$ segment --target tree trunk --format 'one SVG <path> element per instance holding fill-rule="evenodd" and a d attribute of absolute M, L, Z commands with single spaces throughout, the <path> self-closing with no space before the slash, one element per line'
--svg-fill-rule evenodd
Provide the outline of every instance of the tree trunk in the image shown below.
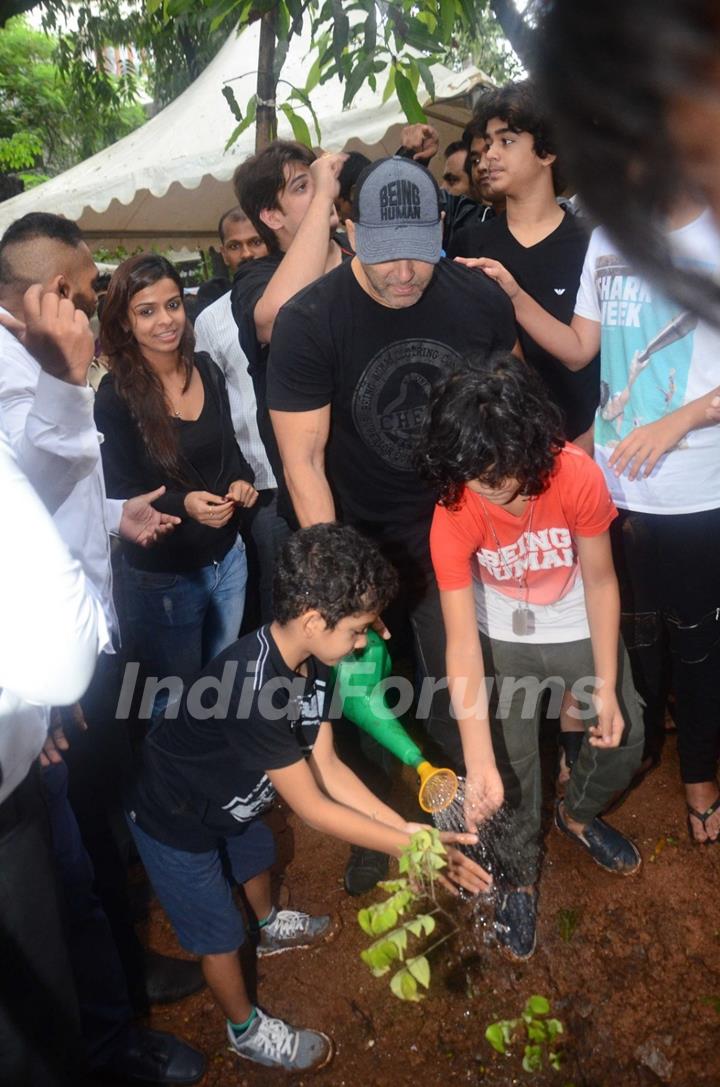
<path fill-rule="evenodd" d="M 536 43 L 534 30 L 525 21 L 512 0 L 490 0 L 490 6 L 504 34 L 523 65 L 528 71 L 532 71 L 535 55 Z"/>
<path fill-rule="evenodd" d="M 256 152 L 263 150 L 277 135 L 277 120 L 275 98 L 277 84 L 273 72 L 276 44 L 276 9 L 273 7 L 262 16 L 261 21 L 258 62 L 257 89 L 256 138 L 255 148 Z"/>

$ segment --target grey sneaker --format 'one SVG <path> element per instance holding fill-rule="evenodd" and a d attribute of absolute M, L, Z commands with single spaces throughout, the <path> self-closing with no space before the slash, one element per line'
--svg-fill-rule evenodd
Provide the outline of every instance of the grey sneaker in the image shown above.
<path fill-rule="evenodd" d="M 259 930 L 257 949 L 257 956 L 266 956 L 278 954 L 288 950 L 306 948 L 326 941 L 331 934 L 331 919 L 329 915 L 312 916 L 304 912 L 288 910 L 274 911 L 274 918 Z"/>
<path fill-rule="evenodd" d="M 228 1023 L 227 1030 L 231 1048 L 238 1056 L 264 1066 L 283 1069 L 289 1072 L 303 1072 L 316 1070 L 325 1066 L 333 1057 L 333 1044 L 329 1037 L 320 1032 L 307 1029 L 295 1028 L 281 1019 L 270 1017 L 257 1007 L 257 1016 L 249 1028 L 238 1038 Z"/>

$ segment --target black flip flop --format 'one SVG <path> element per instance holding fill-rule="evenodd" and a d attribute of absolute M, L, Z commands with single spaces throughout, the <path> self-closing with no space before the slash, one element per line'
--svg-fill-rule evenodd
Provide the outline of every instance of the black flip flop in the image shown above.
<path fill-rule="evenodd" d="M 702 813 L 688 804 L 686 805 L 688 813 L 687 818 L 687 822 L 688 832 L 690 839 L 693 844 L 705 846 L 715 845 L 720 842 L 720 834 L 715 839 L 707 838 L 701 842 L 694 836 L 690 817 L 697 818 L 705 831 L 707 822 L 711 817 L 720 807 L 720 793 L 715 801 Z"/>

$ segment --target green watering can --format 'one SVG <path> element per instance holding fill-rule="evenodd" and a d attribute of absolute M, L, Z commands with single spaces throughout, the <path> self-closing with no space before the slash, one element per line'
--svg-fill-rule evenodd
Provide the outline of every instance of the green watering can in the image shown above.
<path fill-rule="evenodd" d="M 457 794 L 458 780 L 452 769 L 434 767 L 427 761 L 387 704 L 384 692 L 377 687 L 391 672 L 392 662 L 384 641 L 373 629 L 367 631 L 367 647 L 349 655 L 334 668 L 334 678 L 342 698 L 342 712 L 345 718 L 361 728 L 403 763 L 416 769 L 420 780 L 418 800 L 422 810 L 431 813 L 437 813 L 449 807 Z"/>

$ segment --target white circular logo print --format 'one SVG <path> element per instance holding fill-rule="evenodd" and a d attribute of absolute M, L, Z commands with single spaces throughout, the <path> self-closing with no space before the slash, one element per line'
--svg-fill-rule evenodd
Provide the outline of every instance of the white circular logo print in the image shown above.
<path fill-rule="evenodd" d="M 431 393 L 437 384 L 460 367 L 462 358 L 453 348 L 439 342 L 425 339 L 408 339 L 399 341 L 381 349 L 370 362 L 359 379 L 353 395 L 352 410 L 354 424 L 365 445 L 396 471 L 414 471 L 413 458 L 420 431 L 424 422 Z"/>

